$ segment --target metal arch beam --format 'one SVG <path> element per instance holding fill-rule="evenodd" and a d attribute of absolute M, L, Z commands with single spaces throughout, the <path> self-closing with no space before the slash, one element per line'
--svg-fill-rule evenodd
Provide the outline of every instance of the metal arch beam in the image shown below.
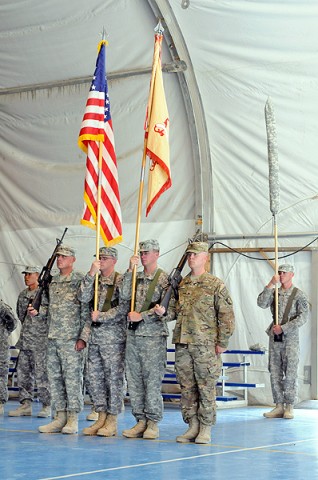
<path fill-rule="evenodd" d="M 180 58 L 187 65 L 187 69 L 177 73 L 179 80 L 183 96 L 188 117 L 191 138 L 195 177 L 195 213 L 196 223 L 205 231 L 214 232 L 214 203 L 212 183 L 212 166 L 205 114 L 200 93 L 194 72 L 191 59 L 182 33 L 178 24 L 175 16 L 168 0 L 147 0 L 154 13 L 161 22 L 165 29 L 164 36 L 173 60 L 178 62 Z"/>
<path fill-rule="evenodd" d="M 16 87 L 0 88 L 0 96 L 5 95 L 10 95 L 27 93 L 31 92 L 33 93 L 40 90 L 44 90 L 84 84 L 91 84 L 92 76 L 84 76 L 80 77 L 77 77 L 49 82 L 27 85 L 23 85 Z M 143 68 L 111 72 L 107 74 L 107 79 L 109 81 L 143 75 L 151 73 L 152 69 L 151 67 L 147 68 Z M 179 60 L 172 63 L 162 65 L 162 72 L 175 73 L 185 70 L 187 68 L 184 62 Z"/>

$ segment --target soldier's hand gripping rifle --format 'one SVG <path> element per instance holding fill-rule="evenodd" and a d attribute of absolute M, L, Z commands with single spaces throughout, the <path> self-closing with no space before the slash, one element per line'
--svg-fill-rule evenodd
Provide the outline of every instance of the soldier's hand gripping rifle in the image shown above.
<path fill-rule="evenodd" d="M 57 239 L 57 244 L 53 252 L 46 265 L 43 267 L 38 279 L 39 287 L 36 294 L 34 298 L 30 304 L 35 310 L 39 311 L 41 303 L 43 292 L 48 290 L 49 285 L 52 279 L 51 270 L 53 267 L 57 254 L 58 249 L 62 243 L 65 235 L 68 229 L 69 228 L 65 228 L 64 232 L 61 239 Z"/>
<path fill-rule="evenodd" d="M 182 277 L 181 273 L 187 261 L 187 248 L 179 261 L 178 266 L 173 269 L 168 278 L 169 286 L 160 304 L 162 306 L 165 308 L 165 314 L 166 316 L 168 307 L 172 295 L 173 293 L 175 298 L 177 301 L 179 297 L 178 292 L 179 283 L 180 284 L 183 277 Z M 188 240 L 188 245 L 196 241 L 200 241 L 203 235 L 198 229 L 193 238 Z"/>

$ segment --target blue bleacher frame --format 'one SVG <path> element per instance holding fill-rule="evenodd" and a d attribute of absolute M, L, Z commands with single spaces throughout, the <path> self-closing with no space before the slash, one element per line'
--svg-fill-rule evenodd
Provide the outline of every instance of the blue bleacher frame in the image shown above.
<path fill-rule="evenodd" d="M 235 361 L 231 362 L 227 361 L 222 363 L 222 373 L 219 381 L 216 386 L 221 388 L 222 394 L 217 396 L 216 399 L 217 403 L 223 404 L 221 403 L 233 402 L 232 405 L 248 405 L 248 389 L 253 388 L 261 388 L 266 385 L 262 384 L 252 383 L 248 382 L 248 367 L 250 366 L 250 362 L 246 360 L 246 357 L 250 355 L 264 355 L 266 351 L 258 350 L 259 351 L 251 350 L 240 350 L 237 349 L 233 350 L 227 350 L 221 355 L 240 355 L 243 359 L 240 361 Z M 228 382 L 225 373 L 228 368 L 236 368 L 242 368 L 242 372 L 243 382 Z M 177 384 L 175 373 L 166 372 L 162 384 Z M 169 393 L 163 392 L 162 395 L 164 399 L 180 399 L 181 393 Z M 167 349 L 167 353 L 176 353 L 174 348 Z M 174 365 L 174 361 L 168 360 L 166 365 Z M 243 397 L 235 393 L 239 390 L 243 391 Z M 229 390 L 232 394 L 226 394 Z"/>

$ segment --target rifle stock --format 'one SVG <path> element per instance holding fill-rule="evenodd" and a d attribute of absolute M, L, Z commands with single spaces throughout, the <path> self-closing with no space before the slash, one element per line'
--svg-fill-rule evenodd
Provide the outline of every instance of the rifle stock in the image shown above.
<path fill-rule="evenodd" d="M 63 240 L 68 228 L 66 227 L 62 236 L 61 239 L 57 239 L 57 244 L 53 252 L 46 265 L 43 267 L 38 280 L 39 286 L 36 294 L 31 303 L 31 305 L 35 310 L 39 311 L 42 299 L 43 292 L 47 290 L 50 283 L 52 279 L 51 270 L 52 269 L 57 255 L 57 251 Z"/>

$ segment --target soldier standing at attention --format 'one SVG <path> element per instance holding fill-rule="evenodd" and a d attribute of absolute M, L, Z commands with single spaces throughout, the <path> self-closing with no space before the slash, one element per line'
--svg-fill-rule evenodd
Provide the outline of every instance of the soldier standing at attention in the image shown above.
<path fill-rule="evenodd" d="M 83 274 L 72 269 L 75 261 L 75 250 L 71 247 L 62 244 L 57 251 L 57 266 L 60 272 L 52 278 L 49 288 L 49 299 L 48 318 L 49 322 L 48 345 L 48 373 L 52 398 L 52 406 L 55 410 L 56 415 L 53 421 L 46 425 L 38 427 L 41 433 L 54 433 L 61 432 L 65 434 L 73 434 L 78 432 L 78 413 L 83 409 L 83 352 L 76 350 L 76 343 L 79 338 L 89 311 L 87 305 L 83 304 L 78 300 L 77 296 Z"/>
<path fill-rule="evenodd" d="M 38 398 L 42 404 L 42 408 L 37 417 L 49 417 L 51 414 L 51 398 L 48 378 L 47 373 L 47 337 L 48 333 L 47 310 L 47 299 L 43 296 L 41 308 L 38 314 L 30 305 L 38 290 L 38 279 L 41 268 L 37 266 L 26 266 L 23 272 L 26 288 L 19 294 L 17 302 L 17 314 L 22 326 L 19 339 L 15 347 L 20 350 L 17 363 L 17 378 L 19 390 L 19 400 L 21 405 L 15 410 L 9 411 L 9 416 L 15 417 L 20 416 L 28 416 L 32 415 L 32 403 L 34 396 L 34 388 L 36 383 Z"/>
<path fill-rule="evenodd" d="M 94 411 L 98 413 L 98 419 L 93 425 L 82 430 L 85 435 L 96 435 L 110 437 L 117 434 L 117 417 L 122 409 L 124 390 L 124 370 L 127 314 L 129 310 L 129 301 L 124 302 L 120 300 L 119 288 L 123 276 L 114 270 L 118 256 L 117 249 L 112 247 L 100 247 L 99 252 L 99 259 L 93 262 L 89 271 L 82 280 L 78 298 L 83 302 L 92 302 L 94 295 L 95 275 L 100 271 L 98 286 L 98 310 L 93 310 L 84 328 L 80 338 L 77 342 L 77 350 L 83 349 L 88 342 L 88 354 L 87 369 L 90 392 L 93 401 Z"/>
<path fill-rule="evenodd" d="M 168 275 L 158 267 L 157 263 L 159 255 L 159 243 L 152 239 L 139 243 L 139 249 L 143 272 L 137 272 L 135 309 L 128 313 L 129 326 L 127 332 L 126 355 L 126 373 L 129 393 L 133 414 L 137 422 L 135 426 L 122 432 L 125 437 L 130 438 L 142 437 L 146 439 L 156 439 L 159 435 L 158 423 L 163 418 L 163 402 L 161 392 L 161 387 L 166 365 L 166 354 L 168 330 L 166 322 L 174 318 L 174 312 L 169 310 L 167 316 L 163 316 L 165 309 L 159 305 L 168 285 Z M 131 256 L 128 272 L 124 273 L 122 288 L 125 293 L 124 298 L 131 298 L 132 272 L 134 265 L 138 266 L 139 256 Z"/>
<path fill-rule="evenodd" d="M 181 409 L 183 420 L 190 426 L 183 435 L 177 436 L 176 441 L 182 443 L 194 442 L 200 444 L 211 443 L 211 426 L 216 422 L 216 383 L 220 375 L 222 365 L 221 354 L 227 349 L 229 340 L 234 330 L 235 322 L 232 301 L 227 289 L 222 281 L 205 270 L 205 265 L 208 259 L 208 244 L 204 242 L 194 242 L 187 247 L 188 262 L 191 272 L 181 281 L 179 289 L 179 299 L 176 306 L 177 319 L 172 341 L 175 345 L 175 362 L 176 376 L 181 388 Z"/>
<path fill-rule="evenodd" d="M 278 290 L 278 325 L 270 324 L 266 332 L 269 336 L 269 369 L 273 399 L 276 407 L 269 412 L 264 413 L 265 418 L 280 418 L 291 419 L 294 417 L 293 408 L 297 398 L 297 388 L 298 368 L 300 351 L 299 350 L 299 328 L 307 322 L 309 314 L 309 302 L 306 295 L 299 289 L 293 286 L 294 268 L 291 264 L 286 264 L 278 266 L 278 275 L 274 275 L 268 284 L 260 294 L 257 300 L 258 307 L 265 308 L 270 307 L 274 319 L 275 315 L 274 310 L 275 306 L 274 293 L 276 284 L 280 282 L 281 286 Z"/>
<path fill-rule="evenodd" d="M 0 415 L 4 415 L 4 405 L 8 399 L 8 390 L 7 386 L 8 380 L 9 352 L 8 338 L 10 334 L 14 331 L 17 326 L 18 322 L 11 308 L 7 304 L 0 300 Z"/>

